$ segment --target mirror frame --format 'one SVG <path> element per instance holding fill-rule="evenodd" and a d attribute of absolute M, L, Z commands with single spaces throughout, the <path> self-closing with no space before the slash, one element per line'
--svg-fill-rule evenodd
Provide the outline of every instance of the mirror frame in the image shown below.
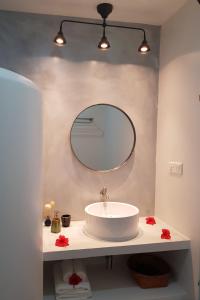
<path fill-rule="evenodd" d="M 74 156 L 81 164 L 83 166 L 92 171 L 98 172 L 105 173 L 117 170 L 126 164 L 132 155 L 134 151 L 136 144 L 136 132 L 135 127 L 131 119 L 127 113 L 125 111 L 118 107 L 112 104 L 106 103 L 99 103 L 95 104 L 88 106 L 78 113 L 76 117 L 75 117 L 70 130 L 70 144 L 72 152 Z M 72 131 L 73 127 L 75 121 L 82 112 L 89 108 L 91 108 L 99 105 L 107 105 L 119 110 L 126 116 L 130 123 L 133 131 L 134 141 L 131 151 L 128 157 L 121 163 L 117 166 L 111 169 L 105 170 L 100 170 L 94 169 L 89 167 L 80 160 L 76 154 L 73 148 L 71 140 L 72 135 Z"/>

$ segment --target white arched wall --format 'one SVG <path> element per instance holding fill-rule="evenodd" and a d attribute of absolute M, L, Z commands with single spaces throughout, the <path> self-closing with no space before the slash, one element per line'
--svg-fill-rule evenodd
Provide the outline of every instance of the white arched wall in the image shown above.
<path fill-rule="evenodd" d="M 198 292 L 199 264 L 200 234 L 200 145 L 200 104 L 199 100 L 200 88 L 200 40 L 199 36 L 200 30 L 200 6 L 196 0 L 189 0 L 182 9 L 163 26 L 161 32 L 160 68 L 157 134 L 156 184 L 156 198 L 155 207 L 156 215 L 174 226 L 179 230 L 190 237 L 192 242 L 192 254 L 196 296 Z M 174 176 L 170 176 L 168 162 L 177 161 L 183 162 L 183 176 L 179 177 Z"/>
<path fill-rule="evenodd" d="M 0 68 L 0 177 L 0 253 L 0 299 L 5 300 L 17 299 L 26 300 L 42 300 L 42 263 L 41 210 L 40 187 L 40 179 L 42 142 L 41 135 L 42 134 L 41 101 L 40 95 L 37 89 L 31 81 L 15 73 Z"/>

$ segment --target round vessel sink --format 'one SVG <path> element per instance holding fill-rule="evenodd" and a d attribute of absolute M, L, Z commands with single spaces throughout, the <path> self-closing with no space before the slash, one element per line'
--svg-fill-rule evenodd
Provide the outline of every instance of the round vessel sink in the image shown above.
<path fill-rule="evenodd" d="M 86 220 L 84 229 L 87 234 L 96 238 L 111 241 L 124 241 L 132 239 L 138 234 L 139 213 L 139 209 L 132 205 L 124 203 L 116 202 L 99 202 L 88 205 L 85 209 L 85 216 Z"/>

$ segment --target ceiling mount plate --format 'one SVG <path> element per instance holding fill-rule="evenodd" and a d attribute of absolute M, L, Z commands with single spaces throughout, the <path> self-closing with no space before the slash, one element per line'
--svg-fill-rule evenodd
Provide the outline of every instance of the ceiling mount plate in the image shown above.
<path fill-rule="evenodd" d="M 98 5 L 97 6 L 97 12 L 100 14 L 103 19 L 106 19 L 110 13 L 111 13 L 113 9 L 113 5 L 109 3 L 102 3 Z"/>

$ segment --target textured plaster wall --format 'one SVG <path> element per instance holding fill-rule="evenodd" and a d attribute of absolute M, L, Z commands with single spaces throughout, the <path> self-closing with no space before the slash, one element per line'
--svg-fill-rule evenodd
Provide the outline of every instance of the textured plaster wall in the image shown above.
<path fill-rule="evenodd" d="M 1 12 L 0 14 L 0 66 L 21 73 L 34 81 L 41 89 L 43 96 L 44 124 L 44 168 L 43 201 L 56 200 L 57 206 L 60 211 L 72 214 L 73 219 L 83 219 L 85 205 L 99 200 L 99 191 L 104 186 L 108 187 L 111 200 L 124 201 L 137 205 L 140 209 L 142 215 L 151 214 L 154 210 L 155 170 L 156 124 L 157 113 L 159 32 L 159 27 L 145 26 L 152 50 L 151 54 L 147 56 L 140 56 L 137 52 L 137 48 L 142 38 L 141 33 L 125 30 L 107 29 L 107 35 L 113 47 L 107 52 L 100 52 L 96 46 L 101 36 L 101 28 L 85 25 L 66 24 L 64 28 L 68 43 L 66 48 L 58 48 L 51 42 L 58 29 L 60 17 L 54 16 Z M 103 102 L 117 105 L 128 114 L 134 123 L 136 129 L 137 141 L 134 154 L 127 164 L 117 171 L 106 173 L 96 173 L 85 168 L 74 158 L 71 151 L 69 135 L 71 126 L 75 117 L 81 110 L 90 105 Z"/>
<path fill-rule="evenodd" d="M 189 0 L 182 9 L 178 12 L 162 27 L 161 36 L 160 72 L 159 89 L 158 121 L 157 142 L 156 194 L 156 215 L 175 227 L 191 239 L 192 253 L 196 299 L 200 299 L 198 295 L 199 268 L 200 264 L 199 256 L 200 244 L 200 233 L 199 235 L 200 221 L 199 215 L 200 209 L 200 203 L 199 199 L 200 191 L 200 186 L 199 182 L 200 174 L 200 111 L 199 93 L 200 81 L 200 39 L 195 37 L 199 36 L 200 20 L 200 7 L 197 1 L 193 0 Z M 169 175 L 168 161 L 179 161 L 183 162 L 183 176 L 179 177 Z M 188 282 L 184 284 L 187 286 Z"/>

